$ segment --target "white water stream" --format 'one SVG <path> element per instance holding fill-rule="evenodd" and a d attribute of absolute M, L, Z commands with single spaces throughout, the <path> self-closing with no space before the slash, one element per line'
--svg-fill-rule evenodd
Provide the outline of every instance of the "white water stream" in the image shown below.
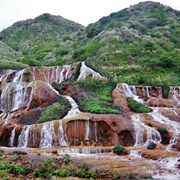
<path fill-rule="evenodd" d="M 19 134 L 18 143 L 18 147 L 27 148 L 28 146 L 29 133 L 31 126 L 32 125 L 27 125 L 29 126 L 24 126 L 22 131 L 21 132 L 20 136 Z"/>
<path fill-rule="evenodd" d="M 78 80 L 78 81 L 82 79 L 86 79 L 86 77 L 90 75 L 91 76 L 93 77 L 91 78 L 96 78 L 94 79 L 99 78 L 100 79 L 105 78 L 99 74 L 101 73 L 98 73 L 93 70 L 85 65 L 85 62 L 83 62 L 81 63 L 80 74 L 77 80 Z"/>

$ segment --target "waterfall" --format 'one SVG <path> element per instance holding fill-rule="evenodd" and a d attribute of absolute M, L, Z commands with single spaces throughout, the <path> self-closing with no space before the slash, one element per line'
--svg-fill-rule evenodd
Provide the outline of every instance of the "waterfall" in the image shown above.
<path fill-rule="evenodd" d="M 97 136 L 97 122 L 95 120 L 94 124 L 95 122 L 94 127 L 95 125 L 95 142 L 97 142 L 98 141 Z"/>
<path fill-rule="evenodd" d="M 166 149 L 168 151 L 170 151 L 173 147 L 174 146 L 176 145 L 178 141 L 178 137 L 174 135 L 175 136 L 172 136 L 169 142 L 169 144 Z"/>
<path fill-rule="evenodd" d="M 13 111 L 26 106 L 30 105 L 34 91 L 35 83 L 37 82 L 32 82 L 29 84 L 24 83 L 26 82 L 20 82 L 18 83 L 13 82 L 5 84 L 0 97 L 0 106 L 2 111 L 5 112 Z M 29 90 L 29 89 L 31 89 L 30 93 Z M 18 77 L 20 77 L 19 75 Z"/>
<path fill-rule="evenodd" d="M 59 81 L 60 84 L 61 82 L 68 79 L 68 75 L 71 69 L 71 66 L 69 65 L 65 65 L 64 64 L 63 69 L 60 74 Z M 70 77 L 71 77 L 71 76 L 70 75 Z"/>
<path fill-rule="evenodd" d="M 85 140 L 89 140 L 89 135 L 90 129 L 89 125 L 89 121 L 88 119 L 85 123 L 86 130 L 85 135 Z"/>
<path fill-rule="evenodd" d="M 44 123 L 42 128 L 41 131 L 41 136 L 40 147 L 43 148 L 52 147 L 53 145 L 53 138 L 56 136 L 54 130 L 54 121 L 52 121 L 50 122 Z"/>
<path fill-rule="evenodd" d="M 122 89 L 125 94 L 127 97 L 131 97 L 138 102 L 142 103 L 143 105 L 144 101 L 141 99 L 139 99 L 139 95 L 138 97 L 136 92 L 134 95 L 134 92 L 133 94 L 134 90 L 132 91 L 130 87 L 131 86 L 127 86 L 129 85 L 125 83 L 122 83 Z"/>
<path fill-rule="evenodd" d="M 81 63 L 80 74 L 77 80 L 80 81 L 78 80 L 84 79 L 88 76 L 91 75 L 93 79 L 94 77 L 95 79 L 98 78 L 100 79 L 105 78 L 101 76 L 100 73 L 98 73 L 93 70 L 85 65 L 85 62 L 83 62 Z"/>
<path fill-rule="evenodd" d="M 177 87 L 170 87 L 170 92 L 168 92 L 172 95 L 171 99 L 174 101 L 179 101 L 180 99 L 180 94 L 178 94 L 178 92 L 176 90 Z M 180 87 L 178 87 L 178 88 L 180 92 Z"/>
<path fill-rule="evenodd" d="M 79 109 L 78 110 L 78 106 L 77 103 L 73 100 L 74 99 L 69 96 L 64 96 L 70 103 L 71 104 L 71 108 L 68 113 L 63 119 L 64 119 L 76 116 L 77 115 L 80 113 L 81 113 Z"/>
<path fill-rule="evenodd" d="M 129 156 L 137 157 L 138 158 L 142 158 L 142 154 L 137 150 L 130 150 L 130 152 Z"/>
<path fill-rule="evenodd" d="M 14 146 L 14 143 L 15 133 L 17 126 L 12 130 L 11 135 L 9 142 L 9 146 Z"/>
<path fill-rule="evenodd" d="M 25 70 L 24 68 L 23 70 L 21 70 L 16 73 L 14 78 L 12 82 L 13 82 L 17 83 L 22 82 L 23 76 L 23 74 Z"/>
<path fill-rule="evenodd" d="M 136 87 L 134 86 L 130 86 L 130 88 L 132 92 L 136 97 L 137 95 Z"/>
<path fill-rule="evenodd" d="M 15 85 L 14 89 L 12 105 L 12 109 L 11 109 L 12 111 L 20 108 L 25 106 L 27 104 L 28 98 L 27 100 L 28 93 L 27 91 L 28 89 L 25 83 L 19 83 Z"/>
<path fill-rule="evenodd" d="M 60 146 L 68 146 L 68 142 L 66 140 L 66 136 L 64 132 L 62 124 L 62 120 L 60 120 L 59 123 L 59 142 Z"/>
<path fill-rule="evenodd" d="M 169 180 L 167 179 L 171 180 L 175 180 L 180 179 L 180 172 L 177 167 L 180 165 L 180 158 L 178 157 L 168 157 L 166 158 L 162 158 L 156 161 L 156 165 L 157 164 L 159 168 L 160 166 L 161 171 L 159 174 L 157 170 L 157 174 L 156 172 L 155 175 L 152 176 L 154 180 L 155 179 L 161 180 L 159 179 L 166 180 L 164 179 Z"/>
<path fill-rule="evenodd" d="M 148 113 L 153 117 L 154 120 L 160 122 L 160 123 L 168 125 L 170 128 L 169 128 L 172 133 L 173 131 L 173 134 L 178 135 L 180 132 L 180 123 L 175 121 L 171 121 L 168 117 L 163 116 L 158 108 L 154 108 L 153 106 L 152 110 L 153 108 L 153 112 Z"/>
<path fill-rule="evenodd" d="M 27 125 L 29 126 L 24 126 L 22 131 L 21 132 L 21 133 L 18 138 L 18 147 L 20 147 L 27 148 L 28 146 L 29 130 L 30 132 L 31 125 Z"/>
<path fill-rule="evenodd" d="M 160 143 L 162 139 L 161 140 L 161 136 L 159 132 L 153 128 L 146 125 L 141 121 L 141 119 L 140 115 L 136 114 L 138 115 L 135 115 L 131 116 L 132 122 L 134 126 L 135 132 L 135 134 L 136 140 L 134 145 L 135 147 L 146 146 L 150 143 L 148 142 Z M 147 134 L 146 137 L 146 142 L 144 142 L 144 136 L 145 130 Z"/>
<path fill-rule="evenodd" d="M 62 68 L 62 70 L 59 66 L 49 67 L 48 66 L 47 73 L 44 71 L 43 72 L 44 77 L 44 81 L 50 84 L 54 83 L 52 82 L 60 83 L 65 80 L 66 80 L 70 78 L 72 74 L 70 74 L 71 69 L 71 65 L 64 65 Z"/>
<path fill-rule="evenodd" d="M 94 154 L 100 154 L 104 153 L 111 152 L 111 149 L 100 149 L 92 148 L 94 149 L 88 148 L 80 148 L 74 147 L 70 147 L 68 148 L 58 149 L 57 153 L 60 154 L 87 154 L 85 155 L 89 154 L 87 155 Z"/>

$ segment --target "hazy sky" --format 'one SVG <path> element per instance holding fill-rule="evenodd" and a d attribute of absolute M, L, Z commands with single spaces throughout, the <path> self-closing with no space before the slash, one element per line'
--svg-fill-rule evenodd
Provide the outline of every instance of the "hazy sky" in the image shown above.
<path fill-rule="evenodd" d="M 10 26 L 14 23 L 21 20 L 31 19 L 36 17 L 44 13 L 49 13 L 53 15 L 59 15 L 65 18 L 76 22 L 86 26 L 91 23 L 98 21 L 101 17 L 106 16 L 113 12 L 116 12 L 120 10 L 143 1 L 148 1 L 146 0 L 0 0 L 0 31 Z M 167 5 L 177 10 L 180 10 L 180 0 L 154 0 L 152 1 L 159 2 L 162 4 Z"/>

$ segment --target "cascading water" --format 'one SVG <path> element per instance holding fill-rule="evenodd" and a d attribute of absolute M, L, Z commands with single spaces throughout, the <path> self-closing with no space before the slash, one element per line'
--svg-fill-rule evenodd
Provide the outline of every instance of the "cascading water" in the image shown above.
<path fill-rule="evenodd" d="M 134 126 L 135 132 L 135 134 L 136 140 L 134 145 L 135 147 L 146 146 L 150 143 L 148 142 L 160 143 L 162 139 L 161 140 L 161 136 L 159 132 L 153 128 L 146 125 L 142 122 L 140 115 L 133 115 L 132 117 L 131 115 L 132 122 Z M 144 141 L 144 137 L 145 131 L 147 135 L 146 136 L 146 141 Z"/>
<path fill-rule="evenodd" d="M 63 119 L 64 119 L 76 116 L 77 115 L 80 113 L 81 113 L 79 109 L 78 110 L 78 106 L 77 103 L 73 100 L 74 99 L 69 96 L 64 96 L 70 103 L 71 104 L 71 108 L 68 113 Z"/>
<path fill-rule="evenodd" d="M 17 83 L 22 82 L 23 76 L 23 72 L 24 74 L 25 69 L 18 71 L 15 75 L 15 76 L 12 81 L 13 82 Z"/>
<path fill-rule="evenodd" d="M 16 131 L 17 126 L 12 130 L 10 139 L 9 144 L 9 146 L 14 146 L 15 133 Z"/>
<path fill-rule="evenodd" d="M 64 65 L 61 70 L 60 66 L 48 67 L 47 72 L 45 71 L 43 71 L 44 79 L 44 81 L 50 84 L 54 83 L 52 82 L 60 83 L 65 80 L 69 79 L 70 78 L 72 74 L 70 74 L 71 69 L 71 65 Z"/>
<path fill-rule="evenodd" d="M 16 83 L 13 82 L 5 84 L 0 97 L 0 106 L 2 111 L 4 112 L 8 112 L 16 110 L 20 108 L 28 106 L 31 102 L 34 91 L 36 85 L 34 84 L 37 82 L 32 82 L 28 84 L 24 82 L 22 82 Z"/>
<path fill-rule="evenodd" d="M 66 135 L 63 129 L 62 122 L 62 120 L 60 120 L 59 123 L 59 135 L 58 139 L 59 137 L 59 142 L 60 146 L 68 146 L 68 143 L 66 139 L 67 139 Z"/>
<path fill-rule="evenodd" d="M 48 122 L 43 124 L 43 126 L 41 130 L 41 139 L 40 146 L 41 148 L 45 148 L 52 147 L 53 145 L 53 140 L 56 135 L 54 131 L 54 121 L 50 122 Z"/>
<path fill-rule="evenodd" d="M 89 125 L 89 121 L 88 119 L 85 123 L 86 131 L 85 136 L 85 140 L 89 140 L 89 135 L 90 129 Z"/>
<path fill-rule="evenodd" d="M 172 132 L 173 132 L 174 135 L 176 135 L 180 134 L 180 123 L 178 122 L 173 121 L 173 124 L 172 122 L 169 118 L 162 115 L 160 111 L 160 108 L 152 108 L 153 110 L 153 112 L 148 113 L 152 116 L 154 120 L 160 122 L 160 123 L 168 125 L 170 128 L 168 129 Z"/>
<path fill-rule="evenodd" d="M 31 125 L 27 126 L 24 126 L 22 131 L 21 132 L 21 133 L 18 138 L 18 147 L 27 148 L 28 146 L 29 130 L 30 132 Z"/>
<path fill-rule="evenodd" d="M 138 158 L 142 158 L 142 156 L 141 152 L 140 152 L 137 150 L 130 150 L 130 152 L 129 156 L 137 157 Z"/>
<path fill-rule="evenodd" d="M 131 97 L 138 102 L 143 103 L 145 102 L 141 99 L 138 98 L 140 97 L 138 97 L 134 87 L 132 85 L 132 91 L 131 89 L 126 83 L 122 83 L 122 89 L 123 91 L 127 97 Z"/>
<path fill-rule="evenodd" d="M 105 78 L 98 73 L 93 70 L 85 65 L 85 62 L 83 62 L 81 63 L 80 74 L 77 80 L 80 81 L 78 80 L 84 79 L 88 76 L 91 75 L 93 79 L 94 77 L 95 79 L 98 78 L 100 79 Z"/>

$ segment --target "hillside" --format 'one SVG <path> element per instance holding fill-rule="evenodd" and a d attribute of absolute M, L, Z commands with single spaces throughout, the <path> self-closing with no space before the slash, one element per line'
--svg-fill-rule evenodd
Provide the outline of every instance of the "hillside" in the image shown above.
<path fill-rule="evenodd" d="M 19 62 L 33 66 L 39 66 L 43 65 L 47 66 L 69 64 L 79 61 L 86 61 L 86 63 L 100 72 L 105 76 L 116 82 L 125 82 L 129 84 L 164 85 L 179 85 L 180 83 L 180 12 L 171 8 L 155 2 L 143 2 L 125 9 L 112 13 L 108 17 L 103 17 L 97 22 L 85 27 L 61 17 L 48 14 L 44 14 L 34 19 L 19 22 L 8 28 L 0 33 L 0 40 L 5 43 L 16 51 L 23 54 L 23 58 Z"/>
<path fill-rule="evenodd" d="M 32 66 L 49 65 L 62 64 L 61 59 L 62 58 L 58 56 L 64 55 L 68 53 L 70 48 L 69 47 L 71 44 L 71 35 L 75 40 L 76 38 L 74 33 L 79 29 L 83 28 L 83 26 L 72 21 L 65 19 L 60 16 L 55 16 L 45 13 L 33 19 L 22 21 L 15 23 L 10 27 L 2 31 L 0 35 L 0 39 L 14 50 L 23 54 L 22 63 Z M 61 47 L 65 47 L 64 49 Z"/>

